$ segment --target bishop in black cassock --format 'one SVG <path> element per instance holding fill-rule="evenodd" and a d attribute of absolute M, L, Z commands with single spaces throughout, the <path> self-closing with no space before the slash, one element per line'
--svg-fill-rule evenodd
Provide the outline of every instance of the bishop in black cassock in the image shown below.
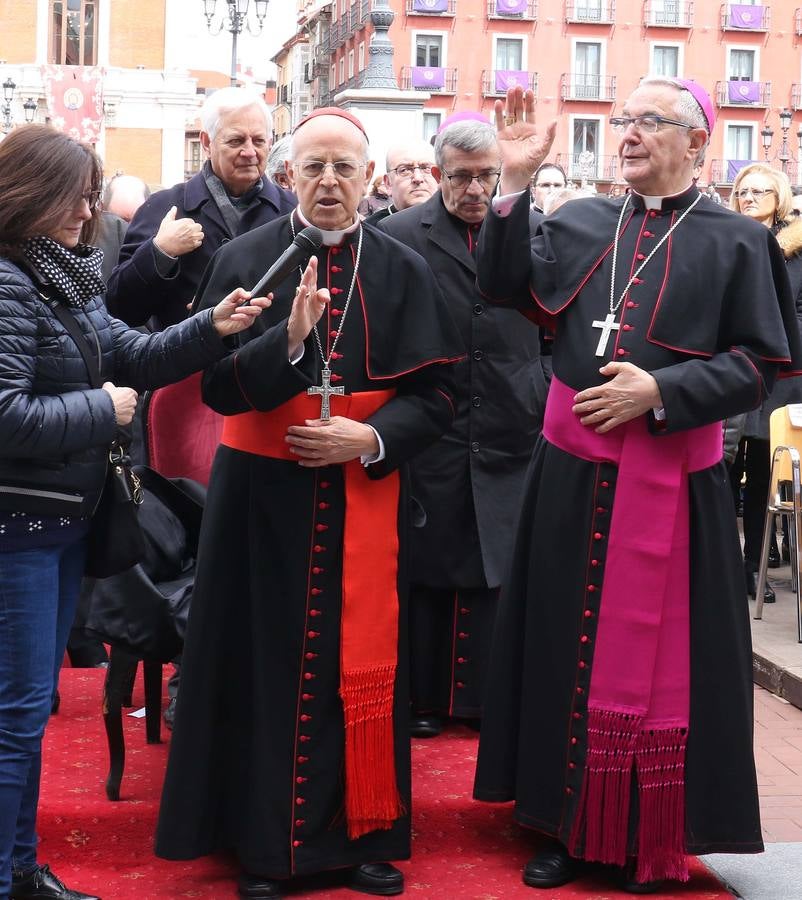
<path fill-rule="evenodd" d="M 226 360 L 204 373 L 204 400 L 227 418 L 210 480 L 191 615 L 183 660 L 183 677 L 157 835 L 157 854 L 181 860 L 223 849 L 233 849 L 247 876 L 239 888 L 245 897 L 279 896 L 279 882 L 297 875 L 407 858 L 410 851 L 410 776 L 403 542 L 404 485 L 397 472 L 407 459 L 438 438 L 454 417 L 449 363 L 462 355 L 461 341 L 428 266 L 417 254 L 357 219 L 356 206 L 365 174 L 350 180 L 332 167 L 360 152 L 361 139 L 346 113 L 318 111 L 293 142 L 304 161 L 327 162 L 319 173 L 298 178 L 299 210 L 222 246 L 206 272 L 198 294 L 201 307 L 229 284 L 253 285 L 310 221 L 323 229 L 324 244 L 316 254 L 319 282 L 332 296 L 314 330 L 303 340 L 302 357 L 289 360 L 288 323 L 299 278 L 291 278 L 277 289 L 263 326 L 249 331 Z M 382 442 L 381 460 L 317 466 L 300 464 L 287 441 L 288 430 L 320 417 L 325 381 L 340 392 L 330 397 L 333 429 L 338 415 L 371 425 Z M 359 889 L 388 894 L 402 890 L 400 872 L 360 872 Z M 330 362 L 330 376 L 322 380 L 321 351 Z M 326 227 L 340 218 L 348 227 Z"/>
<path fill-rule="evenodd" d="M 499 609 L 474 794 L 486 801 L 515 800 L 515 820 L 561 841 L 528 863 L 523 880 L 534 887 L 556 886 L 580 874 L 578 858 L 631 866 L 627 884 L 642 891 L 661 878 L 687 879 L 686 854 L 761 851 L 762 845 L 752 745 L 752 667 L 748 612 L 735 517 L 721 453 L 721 420 L 755 406 L 766 396 L 779 369 L 799 360 L 799 338 L 781 252 L 768 230 L 700 196 L 691 179 L 692 164 L 712 125 L 712 106 L 705 128 L 690 119 L 684 84 L 643 84 L 624 106 L 622 163 L 634 189 L 626 198 L 571 201 L 529 233 L 528 197 L 500 198 L 486 220 L 478 253 L 479 287 L 499 303 L 531 290 L 522 312 L 554 328 L 553 379 L 543 427 L 528 480 L 510 579 Z M 510 124 L 498 138 L 536 142 L 519 90 L 506 98 Z M 628 389 L 627 377 L 651 387 L 639 396 Z"/>

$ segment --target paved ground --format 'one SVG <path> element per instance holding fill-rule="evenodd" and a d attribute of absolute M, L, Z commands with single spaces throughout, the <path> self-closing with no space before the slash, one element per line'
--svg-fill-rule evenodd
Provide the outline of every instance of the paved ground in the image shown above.
<path fill-rule="evenodd" d="M 719 854 L 703 858 L 736 895 L 749 900 L 802 900 L 802 711 L 787 700 L 759 686 L 755 690 L 755 750 L 763 830 L 766 850 L 765 854 L 743 856 Z M 770 571 L 770 579 L 777 593 L 777 603 L 765 606 L 762 620 L 752 620 L 756 681 L 799 703 L 802 696 L 802 645 L 797 640 L 796 597 L 790 590 L 790 568 Z"/>

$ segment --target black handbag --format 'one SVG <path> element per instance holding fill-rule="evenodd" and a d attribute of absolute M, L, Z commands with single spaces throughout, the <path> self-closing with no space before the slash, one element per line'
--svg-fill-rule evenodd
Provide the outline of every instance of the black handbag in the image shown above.
<path fill-rule="evenodd" d="M 92 516 L 88 540 L 85 574 L 95 578 L 106 578 L 129 569 L 141 560 L 145 552 L 145 540 L 138 516 L 138 508 L 145 497 L 138 477 L 132 470 L 130 459 L 117 439 L 109 448 L 105 481 L 99 502 Z M 98 360 L 93 355 L 89 345 L 77 322 L 66 306 L 56 299 L 42 295 L 55 315 L 72 338 L 85 362 L 92 387 L 100 388 L 103 384 Z"/>

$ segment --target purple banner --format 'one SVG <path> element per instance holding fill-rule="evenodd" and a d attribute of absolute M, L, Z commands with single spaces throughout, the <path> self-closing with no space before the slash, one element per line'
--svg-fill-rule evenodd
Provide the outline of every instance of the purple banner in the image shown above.
<path fill-rule="evenodd" d="M 760 99 L 760 83 L 752 81 L 728 81 L 728 101 L 731 103 L 757 103 Z"/>
<path fill-rule="evenodd" d="M 422 12 L 448 12 L 448 0 L 413 0 L 413 11 Z"/>
<path fill-rule="evenodd" d="M 729 160 L 727 163 L 727 181 L 732 182 L 734 181 L 739 171 L 744 167 L 748 165 L 753 161 L 749 160 Z"/>
<path fill-rule="evenodd" d="M 444 86 L 444 81 L 445 69 L 440 67 L 412 67 L 411 83 L 413 88 L 442 89 Z"/>
<path fill-rule="evenodd" d="M 764 6 L 735 4 L 731 4 L 729 8 L 729 25 L 734 28 L 753 29 L 762 28 L 763 24 L 764 10 Z"/>
<path fill-rule="evenodd" d="M 520 85 L 526 90 L 529 86 L 529 74 L 527 71 L 513 70 L 495 70 L 495 93 L 504 93 L 510 88 Z"/>
<path fill-rule="evenodd" d="M 527 0 L 496 0 L 496 13 L 501 16 L 506 15 L 521 15 L 526 12 L 527 6 Z"/>

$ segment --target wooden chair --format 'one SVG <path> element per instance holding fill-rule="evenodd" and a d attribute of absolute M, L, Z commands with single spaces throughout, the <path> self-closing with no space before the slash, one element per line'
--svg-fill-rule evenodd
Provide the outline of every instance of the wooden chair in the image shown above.
<path fill-rule="evenodd" d="M 789 413 L 789 406 L 784 406 L 772 412 L 770 419 L 771 470 L 760 562 L 757 575 L 755 619 L 762 619 L 765 585 L 771 536 L 776 516 L 782 516 L 789 523 L 785 537 L 789 544 L 792 579 L 792 589 L 796 592 L 798 640 L 802 644 L 802 590 L 800 578 L 800 549 L 802 545 L 802 480 L 800 474 L 800 459 L 802 455 L 802 427 L 793 426 Z"/>
<path fill-rule="evenodd" d="M 204 405 L 201 400 L 200 373 L 176 383 L 146 394 L 143 401 L 142 418 L 146 464 L 167 478 L 185 477 L 201 483 L 205 487 L 208 483 L 212 462 L 222 429 L 222 417 Z M 163 661 L 144 659 L 113 645 L 103 691 L 103 716 L 109 749 L 110 765 L 105 787 L 107 798 L 113 801 L 119 800 L 125 757 L 122 712 L 124 706 L 131 706 L 131 695 L 139 659 L 143 662 L 146 721 L 146 739 L 148 744 L 160 743 L 162 676 Z"/>

